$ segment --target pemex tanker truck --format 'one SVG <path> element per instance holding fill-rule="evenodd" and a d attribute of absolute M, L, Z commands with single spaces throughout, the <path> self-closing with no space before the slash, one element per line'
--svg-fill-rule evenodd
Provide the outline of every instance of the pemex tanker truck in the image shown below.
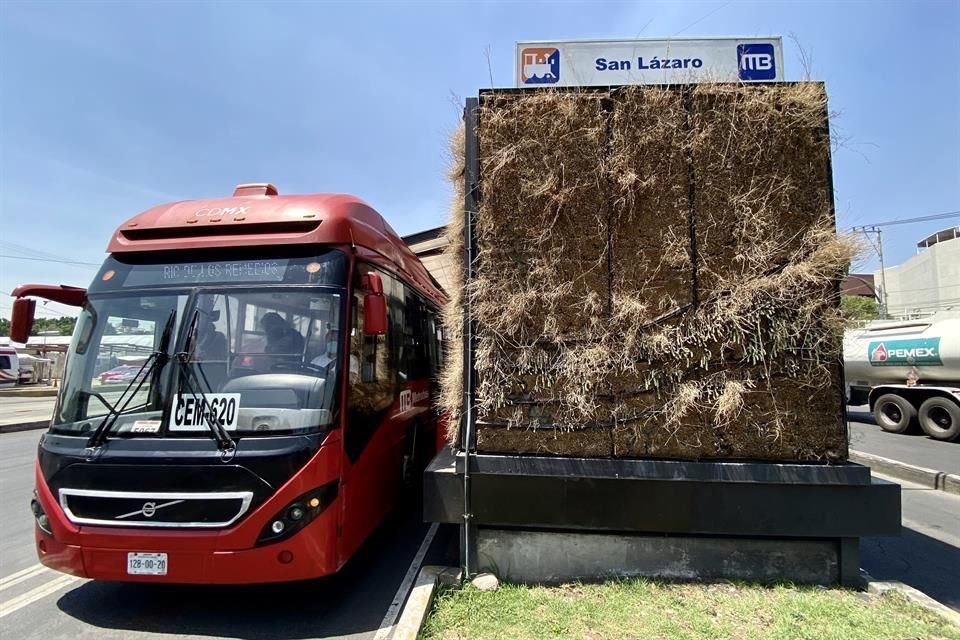
<path fill-rule="evenodd" d="M 960 439 L 960 312 L 939 312 L 928 319 L 900 321 L 875 321 L 859 329 L 848 331 L 844 340 L 844 359 L 848 405 L 868 405 L 878 425 L 884 430 L 893 433 L 905 433 L 920 427 L 924 433 L 936 440 L 951 441 Z"/>

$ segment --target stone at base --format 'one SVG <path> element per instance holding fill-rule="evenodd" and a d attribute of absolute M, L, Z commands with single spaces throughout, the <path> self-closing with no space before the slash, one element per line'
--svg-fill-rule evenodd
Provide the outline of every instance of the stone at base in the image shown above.
<path fill-rule="evenodd" d="M 499 583 L 497 577 L 491 573 L 483 573 L 476 576 L 472 581 L 472 585 L 476 588 L 482 591 L 493 591 L 497 590 Z"/>
<path fill-rule="evenodd" d="M 859 579 L 858 543 L 856 539 L 817 540 L 704 536 L 625 535 L 578 532 L 557 532 L 480 529 L 478 533 L 479 567 L 481 571 L 496 567 L 499 575 L 509 582 L 533 584 L 553 584 L 578 581 L 592 581 L 612 578 L 639 577 L 700 581 L 721 580 L 744 580 L 766 582 L 786 581 L 811 584 L 856 586 L 852 582 Z"/>

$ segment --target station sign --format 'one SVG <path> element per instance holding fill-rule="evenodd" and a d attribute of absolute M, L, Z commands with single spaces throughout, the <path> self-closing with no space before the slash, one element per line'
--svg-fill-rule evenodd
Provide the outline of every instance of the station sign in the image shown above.
<path fill-rule="evenodd" d="M 529 87 L 603 86 L 641 84 L 682 84 L 712 82 L 772 82 L 784 80 L 782 37 L 762 38 L 699 38 L 622 40 L 517 42 L 515 58 L 515 87 Z"/>

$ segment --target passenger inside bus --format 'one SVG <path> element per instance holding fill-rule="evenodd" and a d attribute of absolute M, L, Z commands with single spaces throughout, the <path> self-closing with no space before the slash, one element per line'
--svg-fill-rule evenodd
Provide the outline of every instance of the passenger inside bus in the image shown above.
<path fill-rule="evenodd" d="M 268 312 L 262 317 L 260 322 L 266 337 L 265 353 L 279 355 L 302 355 L 304 343 L 302 335 L 297 331 L 279 314 L 275 312 Z"/>
<path fill-rule="evenodd" d="M 206 361 L 221 361 L 226 360 L 228 352 L 227 340 L 225 336 L 222 332 L 216 330 L 214 323 L 209 320 L 204 320 L 199 324 L 198 331 L 198 352 L 201 360 Z"/>
<path fill-rule="evenodd" d="M 324 352 L 320 355 L 312 359 L 311 364 L 323 370 L 323 376 L 327 379 L 332 379 L 331 374 L 335 369 L 339 340 L 339 331 L 336 329 L 330 329 L 326 335 L 324 346 Z M 350 381 L 354 382 L 359 379 L 360 371 L 360 364 L 358 356 L 352 352 L 350 355 Z"/>

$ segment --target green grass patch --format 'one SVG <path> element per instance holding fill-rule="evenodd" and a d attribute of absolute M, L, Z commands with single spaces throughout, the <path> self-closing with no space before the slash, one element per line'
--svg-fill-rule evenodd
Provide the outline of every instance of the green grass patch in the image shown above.
<path fill-rule="evenodd" d="M 468 585 L 461 589 L 441 589 L 421 636 L 429 640 L 579 638 L 590 640 L 625 639 L 686 639 L 881 640 L 960 640 L 960 628 L 894 593 L 877 596 L 848 590 L 785 586 L 671 584 L 643 580 L 631 580 L 596 584 L 575 584 L 549 588 L 502 585 L 496 592 L 482 592 Z"/>

